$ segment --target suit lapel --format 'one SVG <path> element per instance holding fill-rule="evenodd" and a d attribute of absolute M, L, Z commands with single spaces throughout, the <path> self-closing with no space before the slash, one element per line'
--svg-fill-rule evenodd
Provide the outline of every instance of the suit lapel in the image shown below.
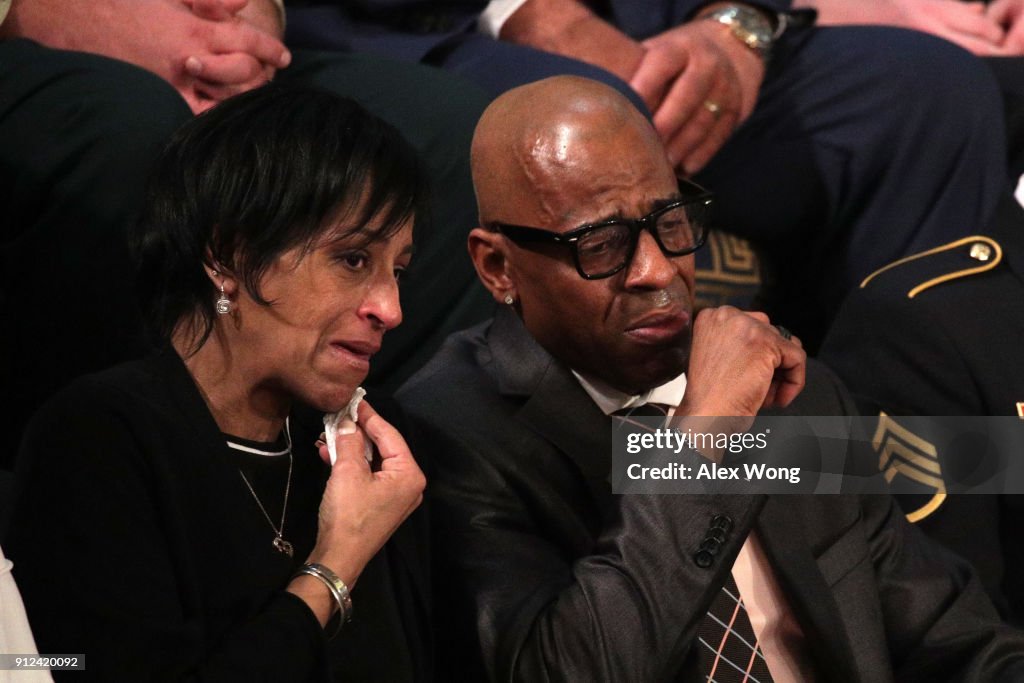
<path fill-rule="evenodd" d="M 488 335 L 488 343 L 493 355 L 500 392 L 504 395 L 525 397 L 525 402 L 516 417 L 573 461 L 582 474 L 595 500 L 604 510 L 610 499 L 611 489 L 608 480 L 611 468 L 611 421 L 600 410 L 569 370 L 556 360 L 535 341 L 512 311 L 503 309 L 496 316 Z"/>
<path fill-rule="evenodd" d="M 842 629 L 843 619 L 832 593 L 823 576 L 811 551 L 812 544 L 805 534 L 800 520 L 795 518 L 783 497 L 770 497 L 761 512 L 756 528 L 777 580 L 784 592 L 808 642 L 808 651 L 815 660 L 818 671 L 837 679 L 842 676 L 851 676 L 858 670 L 857 661 L 851 646 L 851 642 L 844 630 L 837 634 L 837 625 Z"/>

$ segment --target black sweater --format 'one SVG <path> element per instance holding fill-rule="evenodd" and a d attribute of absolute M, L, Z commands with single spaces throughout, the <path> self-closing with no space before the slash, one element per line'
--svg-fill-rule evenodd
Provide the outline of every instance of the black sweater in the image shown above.
<path fill-rule="evenodd" d="M 151 357 L 81 379 L 53 399 L 31 422 L 19 454 L 21 486 L 6 544 L 41 653 L 85 653 L 86 671 L 67 675 L 72 681 L 243 681 L 306 682 L 336 680 L 429 681 L 430 660 L 426 632 L 425 552 L 418 515 L 411 517 L 366 568 L 353 592 L 355 618 L 329 643 L 309 607 L 284 589 L 314 544 L 319 503 L 328 472 L 312 445 L 321 426 L 307 419 L 308 428 L 292 420 L 294 468 L 284 536 L 296 546 L 294 560 L 272 548 L 273 532 L 238 473 L 245 458 L 227 446 L 185 366 L 169 348 Z M 283 492 L 268 495 L 286 480 L 286 461 L 268 465 L 284 469 L 275 488 L 273 471 L 254 484 L 277 524 Z M 260 479 L 262 463 L 251 462 L 250 479 Z"/>

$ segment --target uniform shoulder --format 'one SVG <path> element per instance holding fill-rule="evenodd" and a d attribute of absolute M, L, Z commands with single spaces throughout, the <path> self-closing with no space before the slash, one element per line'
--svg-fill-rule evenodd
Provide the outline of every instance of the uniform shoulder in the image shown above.
<path fill-rule="evenodd" d="M 997 268 L 1003 262 L 1003 248 L 997 240 L 988 235 L 972 235 L 905 257 L 886 265 L 865 278 L 860 285 L 860 289 L 872 292 L 882 292 L 902 298 L 913 299 L 926 291 L 948 282 L 961 281 Z"/>

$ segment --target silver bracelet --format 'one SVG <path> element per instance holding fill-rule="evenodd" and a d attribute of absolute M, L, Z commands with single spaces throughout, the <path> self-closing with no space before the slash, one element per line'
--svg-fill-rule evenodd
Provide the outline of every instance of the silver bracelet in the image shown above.
<path fill-rule="evenodd" d="M 349 589 L 336 573 L 322 564 L 316 563 L 306 563 L 301 566 L 295 576 L 303 574 L 312 576 L 320 580 L 328 588 L 339 608 L 339 622 L 337 627 L 330 637 L 335 637 L 340 630 L 342 624 L 351 621 L 353 611 L 353 607 Z"/>

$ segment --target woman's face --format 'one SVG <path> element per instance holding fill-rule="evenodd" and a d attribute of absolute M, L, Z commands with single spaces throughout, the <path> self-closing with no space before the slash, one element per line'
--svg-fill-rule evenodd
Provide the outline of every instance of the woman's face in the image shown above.
<path fill-rule="evenodd" d="M 297 399 L 325 411 L 338 411 L 346 405 L 354 389 L 366 378 L 371 357 L 379 350 L 384 332 L 397 326 L 401 321 L 398 286 L 399 275 L 408 267 L 412 253 L 412 228 L 411 221 L 389 238 L 366 245 L 359 234 L 338 238 L 336 230 L 327 230 L 304 256 L 298 247 L 283 254 L 268 270 L 261 281 L 261 294 L 272 304 L 268 307 L 253 301 L 241 287 L 237 297 L 237 315 L 223 322 L 234 329 L 232 355 L 246 367 L 255 390 Z"/>

